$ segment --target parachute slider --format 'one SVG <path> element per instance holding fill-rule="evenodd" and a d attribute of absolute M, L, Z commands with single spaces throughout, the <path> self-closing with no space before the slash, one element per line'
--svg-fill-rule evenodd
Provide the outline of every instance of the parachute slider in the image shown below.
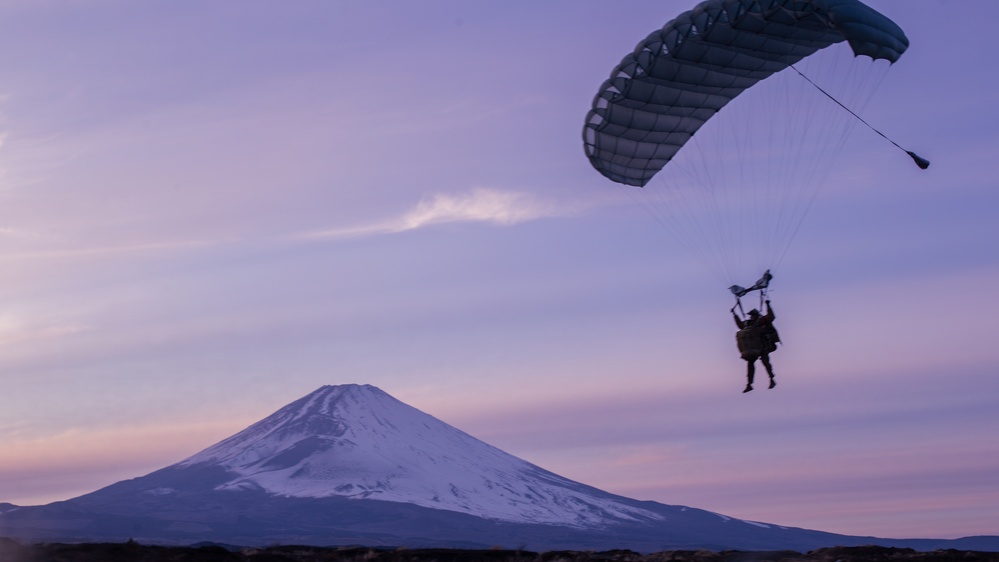
<path fill-rule="evenodd" d="M 729 291 L 738 298 L 740 298 L 753 291 L 766 289 L 772 279 L 772 275 L 768 269 L 763 275 L 753 286 L 746 288 L 736 285 L 729 287 Z"/>

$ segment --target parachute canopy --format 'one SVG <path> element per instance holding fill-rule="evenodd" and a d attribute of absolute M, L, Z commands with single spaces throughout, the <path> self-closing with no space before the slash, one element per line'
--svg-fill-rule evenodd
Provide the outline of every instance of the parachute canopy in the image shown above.
<path fill-rule="evenodd" d="M 857 0 L 706 0 L 651 34 L 616 66 L 595 97 L 592 110 L 588 113 L 583 131 L 584 148 L 593 167 L 615 182 L 642 187 L 662 169 L 706 121 L 745 89 L 832 44 L 847 41 L 855 54 L 895 62 L 908 47 L 908 38 L 894 22 Z"/>

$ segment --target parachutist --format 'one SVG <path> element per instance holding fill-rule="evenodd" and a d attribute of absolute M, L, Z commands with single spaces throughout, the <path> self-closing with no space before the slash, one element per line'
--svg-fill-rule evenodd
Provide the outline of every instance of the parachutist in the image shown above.
<path fill-rule="evenodd" d="M 736 324 L 739 328 L 736 339 L 742 357 L 747 363 L 747 385 L 743 393 L 751 391 L 755 373 L 755 363 L 758 358 L 766 369 L 770 379 L 769 388 L 773 389 L 776 385 L 773 369 L 769 359 L 769 353 L 775 351 L 780 338 L 773 324 L 775 317 L 770 301 L 765 301 L 767 310 L 766 314 L 761 316 L 759 311 L 755 309 L 750 311 L 746 320 L 741 319 L 735 312 L 734 307 L 731 311 Z"/>

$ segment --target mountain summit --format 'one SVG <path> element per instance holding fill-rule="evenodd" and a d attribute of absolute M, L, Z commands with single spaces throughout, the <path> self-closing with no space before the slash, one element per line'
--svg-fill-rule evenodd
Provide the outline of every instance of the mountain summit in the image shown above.
<path fill-rule="evenodd" d="M 302 498 L 342 497 L 407 503 L 429 508 L 454 511 L 501 521 L 550 524 L 584 528 L 603 526 L 612 522 L 662 519 L 658 514 L 617 502 L 614 496 L 551 473 L 489 445 L 437 419 L 399 401 L 371 385 L 324 386 L 243 431 L 179 463 L 176 467 L 217 466 L 232 476 L 216 490 L 259 490 L 272 495 Z"/>
<path fill-rule="evenodd" d="M 135 540 L 148 543 L 189 544 L 208 541 L 248 546 L 288 544 L 487 548 L 499 546 L 544 550 L 602 550 L 623 548 L 645 552 L 680 549 L 809 550 L 825 546 L 874 544 L 930 550 L 940 548 L 999 550 L 999 536 L 954 540 L 899 540 L 847 536 L 746 521 L 702 510 L 625 498 L 567 479 L 504 452 L 395 399 L 375 387 L 364 385 L 325 386 L 240 432 L 174 465 L 67 501 L 25 508 L 0 503 L 0 535 L 30 541 L 90 542 Z"/>

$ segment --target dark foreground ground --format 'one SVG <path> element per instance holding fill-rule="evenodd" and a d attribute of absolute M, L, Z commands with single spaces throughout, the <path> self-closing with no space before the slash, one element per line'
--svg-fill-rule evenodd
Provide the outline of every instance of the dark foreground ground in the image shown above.
<path fill-rule="evenodd" d="M 672 562 L 865 562 L 869 561 L 900 562 L 999 562 L 999 553 L 950 550 L 919 552 L 909 549 L 881 547 L 841 547 L 821 549 L 807 553 L 788 551 L 758 552 L 736 551 L 713 552 L 707 551 L 667 551 L 651 554 L 641 554 L 624 550 L 600 552 L 565 551 L 534 552 L 510 550 L 410 549 L 376 549 L 359 547 L 331 548 L 296 546 L 280 546 L 265 548 L 228 549 L 218 546 L 188 547 L 170 547 L 143 545 L 135 543 L 49 544 L 25 545 L 0 537 L 0 562 Z"/>

